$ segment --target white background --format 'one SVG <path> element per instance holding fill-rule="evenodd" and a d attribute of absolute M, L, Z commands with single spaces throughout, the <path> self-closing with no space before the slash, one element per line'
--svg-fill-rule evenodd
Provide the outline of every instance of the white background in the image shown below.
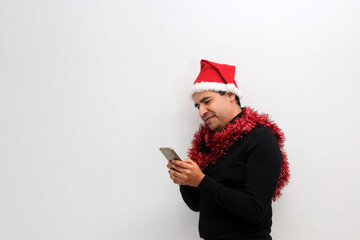
<path fill-rule="evenodd" d="M 328 239 L 357 239 L 360 234 L 359 144 L 360 40 L 360 2 L 355 0 L 250 1 L 178 0 L 157 1 L 73 0 L 0 0 L 0 240 L 47 240 L 190 239 L 199 239 L 197 229 L 198 214 L 190 211 L 182 201 L 178 189 L 168 177 L 165 159 L 157 148 L 161 146 L 173 146 L 183 158 L 200 121 L 189 95 L 189 90 L 200 69 L 200 59 L 237 65 L 236 79 L 244 97 L 242 104 L 270 114 L 287 135 L 286 145 L 292 174 L 291 182 L 284 190 L 282 198 L 273 204 L 274 212 L 272 237 L 279 240 Z"/>

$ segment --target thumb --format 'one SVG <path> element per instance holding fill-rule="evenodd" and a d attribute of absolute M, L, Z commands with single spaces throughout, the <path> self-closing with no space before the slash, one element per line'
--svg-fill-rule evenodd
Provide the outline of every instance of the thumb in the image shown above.
<path fill-rule="evenodd" d="M 191 164 L 194 162 L 192 160 L 188 158 L 188 159 L 183 160 L 183 162 Z"/>
<path fill-rule="evenodd" d="M 192 165 L 197 165 L 194 161 L 189 158 L 182 161 L 184 161 L 185 162 Z"/>

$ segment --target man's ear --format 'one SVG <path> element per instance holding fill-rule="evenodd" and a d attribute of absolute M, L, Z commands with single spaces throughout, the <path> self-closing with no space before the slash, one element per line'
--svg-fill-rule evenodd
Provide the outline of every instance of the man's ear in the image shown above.
<path fill-rule="evenodd" d="M 229 92 L 227 93 L 229 97 L 231 102 L 236 101 L 236 97 L 234 93 L 231 93 Z"/>

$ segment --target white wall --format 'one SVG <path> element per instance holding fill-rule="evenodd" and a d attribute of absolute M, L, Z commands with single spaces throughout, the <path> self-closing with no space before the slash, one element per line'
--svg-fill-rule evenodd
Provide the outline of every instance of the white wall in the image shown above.
<path fill-rule="evenodd" d="M 203 58 L 237 66 L 237 81 L 244 95 L 243 104 L 271 114 L 287 136 L 286 148 L 291 166 L 292 178 L 281 199 L 274 203 L 273 238 L 278 240 L 329 239 L 356 239 L 360 234 L 359 146 L 360 38 L 360 2 L 353 0 L 252 1 L 176 0 L 168 1 L 62 0 L 0 0 L 0 239 L 9 240 L 34 239 L 38 240 L 79 239 L 97 240 L 140 239 L 199 239 L 197 231 L 197 213 L 192 213 L 181 200 L 177 187 L 168 178 L 166 162 L 158 150 L 158 146 L 172 146 L 185 158 L 193 134 L 200 122 L 188 92 L 200 68 L 199 60 Z"/>

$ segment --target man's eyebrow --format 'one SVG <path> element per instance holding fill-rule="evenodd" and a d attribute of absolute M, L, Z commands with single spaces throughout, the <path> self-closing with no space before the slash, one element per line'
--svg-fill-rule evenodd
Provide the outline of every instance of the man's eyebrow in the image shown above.
<path fill-rule="evenodd" d="M 207 96 L 203 98 L 200 100 L 200 103 L 202 103 L 210 98 L 211 98 L 211 96 Z M 197 108 L 199 105 L 197 102 L 194 106 Z"/>

